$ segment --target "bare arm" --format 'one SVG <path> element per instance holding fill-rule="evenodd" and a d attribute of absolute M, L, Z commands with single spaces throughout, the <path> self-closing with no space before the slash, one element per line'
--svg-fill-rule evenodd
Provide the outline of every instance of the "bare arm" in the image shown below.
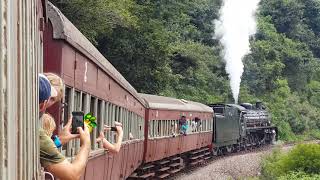
<path fill-rule="evenodd" d="M 103 147 L 109 151 L 113 153 L 118 153 L 120 150 L 123 137 L 123 133 L 118 133 L 117 135 L 117 139 L 115 144 L 111 144 L 110 142 L 105 139 L 103 139 Z"/>
<path fill-rule="evenodd" d="M 100 132 L 100 135 L 98 139 L 97 137 L 97 142 L 103 141 L 103 148 L 108 150 L 109 151 L 113 153 L 118 153 L 120 150 L 123 137 L 123 133 L 122 126 L 120 123 L 116 123 L 117 133 L 117 137 L 116 142 L 115 144 L 111 144 L 109 141 L 104 138 L 104 133 L 102 132 Z M 105 126 L 104 130 L 107 130 L 111 127 Z"/>
<path fill-rule="evenodd" d="M 83 132 L 82 128 L 78 128 L 80 136 L 81 144 L 80 150 L 76 156 L 74 161 L 71 164 L 70 162 L 66 160 L 60 163 L 54 164 L 47 167 L 46 169 L 50 172 L 56 177 L 57 177 L 62 180 L 78 180 L 84 172 L 88 158 L 90 150 L 90 136 L 88 128 L 85 125 L 85 129 Z"/>

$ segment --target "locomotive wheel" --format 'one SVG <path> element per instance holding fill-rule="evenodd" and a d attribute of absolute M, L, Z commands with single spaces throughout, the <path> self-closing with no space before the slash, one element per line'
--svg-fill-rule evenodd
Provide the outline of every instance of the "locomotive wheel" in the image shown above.
<path fill-rule="evenodd" d="M 230 146 L 226 146 L 226 149 L 227 153 L 231 153 L 233 148 L 232 149 L 232 145 L 228 145 Z"/>
<path fill-rule="evenodd" d="M 213 148 L 212 152 L 214 156 L 218 156 L 218 148 Z"/>

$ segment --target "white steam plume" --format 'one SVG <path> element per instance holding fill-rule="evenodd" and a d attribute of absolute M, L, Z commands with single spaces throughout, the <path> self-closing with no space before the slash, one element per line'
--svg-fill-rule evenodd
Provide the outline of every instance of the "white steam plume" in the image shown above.
<path fill-rule="evenodd" d="M 243 67 L 242 59 L 246 54 L 250 52 L 249 41 L 250 36 L 256 32 L 256 24 L 255 13 L 257 9 L 260 0 L 224 0 L 222 9 L 220 10 L 221 15 L 219 20 L 215 22 L 215 28 L 216 33 L 215 36 L 220 39 L 220 41 L 224 47 L 224 59 L 226 62 L 226 70 L 229 75 L 230 83 L 231 88 L 235 103 L 238 103 L 238 99 L 240 88 L 241 78 L 243 71 L 244 65 Z"/>

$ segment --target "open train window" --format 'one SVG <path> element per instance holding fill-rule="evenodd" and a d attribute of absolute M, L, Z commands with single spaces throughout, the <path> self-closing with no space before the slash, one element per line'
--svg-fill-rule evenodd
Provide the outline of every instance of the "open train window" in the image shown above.
<path fill-rule="evenodd" d="M 72 109 L 72 103 L 71 98 L 72 100 L 72 93 L 71 95 L 72 89 L 70 87 L 66 87 L 65 90 L 65 94 L 64 99 L 65 107 L 63 111 L 63 121 L 60 123 L 63 123 L 64 126 L 68 121 L 69 115 L 70 115 L 72 111 L 71 107 Z M 67 153 L 68 145 L 69 144 L 67 144 L 63 146 L 61 150 L 62 150 L 61 153 L 66 156 L 70 155 Z M 61 128 L 63 127 L 62 125 Z"/>
<path fill-rule="evenodd" d="M 109 106 L 109 102 L 105 102 L 104 112 L 104 116 L 103 125 L 108 125 L 109 117 L 109 108 L 108 110 Z M 103 133 L 105 134 L 105 138 L 109 141 L 109 133 L 107 132 Z M 102 131 L 103 129 L 105 127 L 102 127 Z"/>
<path fill-rule="evenodd" d="M 105 116 L 104 118 L 105 114 L 104 116 L 104 101 L 99 99 L 98 102 L 97 113 L 97 117 L 96 121 L 97 125 L 96 131 L 97 131 L 96 133 L 98 137 L 100 133 L 100 131 L 104 130 L 103 129 L 104 121 Z"/>
<path fill-rule="evenodd" d="M 96 98 L 92 96 L 90 99 L 90 111 L 93 115 L 97 117 L 97 100 Z M 91 142 L 95 142 L 96 136 L 96 127 L 91 133 Z M 94 150 L 96 147 L 96 143 L 91 143 L 91 148 Z"/>
<path fill-rule="evenodd" d="M 140 121 L 139 122 L 139 139 L 143 139 L 144 135 L 144 119 L 143 118 L 139 116 Z"/>

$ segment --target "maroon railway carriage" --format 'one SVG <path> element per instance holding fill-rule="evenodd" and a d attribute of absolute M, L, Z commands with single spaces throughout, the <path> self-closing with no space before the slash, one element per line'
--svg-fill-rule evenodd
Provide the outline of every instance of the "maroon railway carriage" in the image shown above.
<path fill-rule="evenodd" d="M 135 178 L 148 178 L 154 176 L 158 178 L 164 178 L 180 170 L 185 165 L 192 164 L 196 164 L 202 161 L 206 158 L 210 156 L 210 151 L 207 147 L 212 144 L 213 114 L 213 109 L 200 103 L 166 97 L 144 94 L 140 94 L 142 98 L 146 101 L 147 106 L 145 120 L 145 135 L 144 164 L 130 177 Z M 186 136 L 179 134 L 179 120 L 182 115 L 186 116 L 189 127 Z M 198 123 L 192 122 L 197 116 L 201 120 Z"/>
<path fill-rule="evenodd" d="M 143 161 L 145 104 L 136 91 L 125 79 L 104 57 L 88 40 L 59 10 L 49 2 L 47 8 L 48 22 L 46 25 L 44 36 L 44 72 L 53 72 L 61 76 L 65 83 L 65 96 L 63 100 L 67 105 L 59 104 L 52 108 L 50 112 L 55 117 L 58 128 L 61 128 L 61 124 L 66 122 L 69 115 L 73 111 L 79 111 L 90 112 L 97 116 L 98 126 L 92 133 L 92 141 L 94 143 L 103 124 L 113 125 L 114 120 L 122 122 L 124 127 L 124 138 L 121 150 L 117 155 L 113 155 L 103 150 L 101 144 L 99 145 L 92 143 L 92 149 L 85 173 L 82 179 L 92 180 L 97 179 L 126 179 Z M 62 152 L 72 161 L 72 159 L 79 149 L 79 141 L 70 142 L 70 143 L 62 148 Z M 115 141 L 114 135 L 110 132 L 106 134 L 106 138 L 111 142 Z M 133 139 L 128 137 L 131 132 Z"/>

